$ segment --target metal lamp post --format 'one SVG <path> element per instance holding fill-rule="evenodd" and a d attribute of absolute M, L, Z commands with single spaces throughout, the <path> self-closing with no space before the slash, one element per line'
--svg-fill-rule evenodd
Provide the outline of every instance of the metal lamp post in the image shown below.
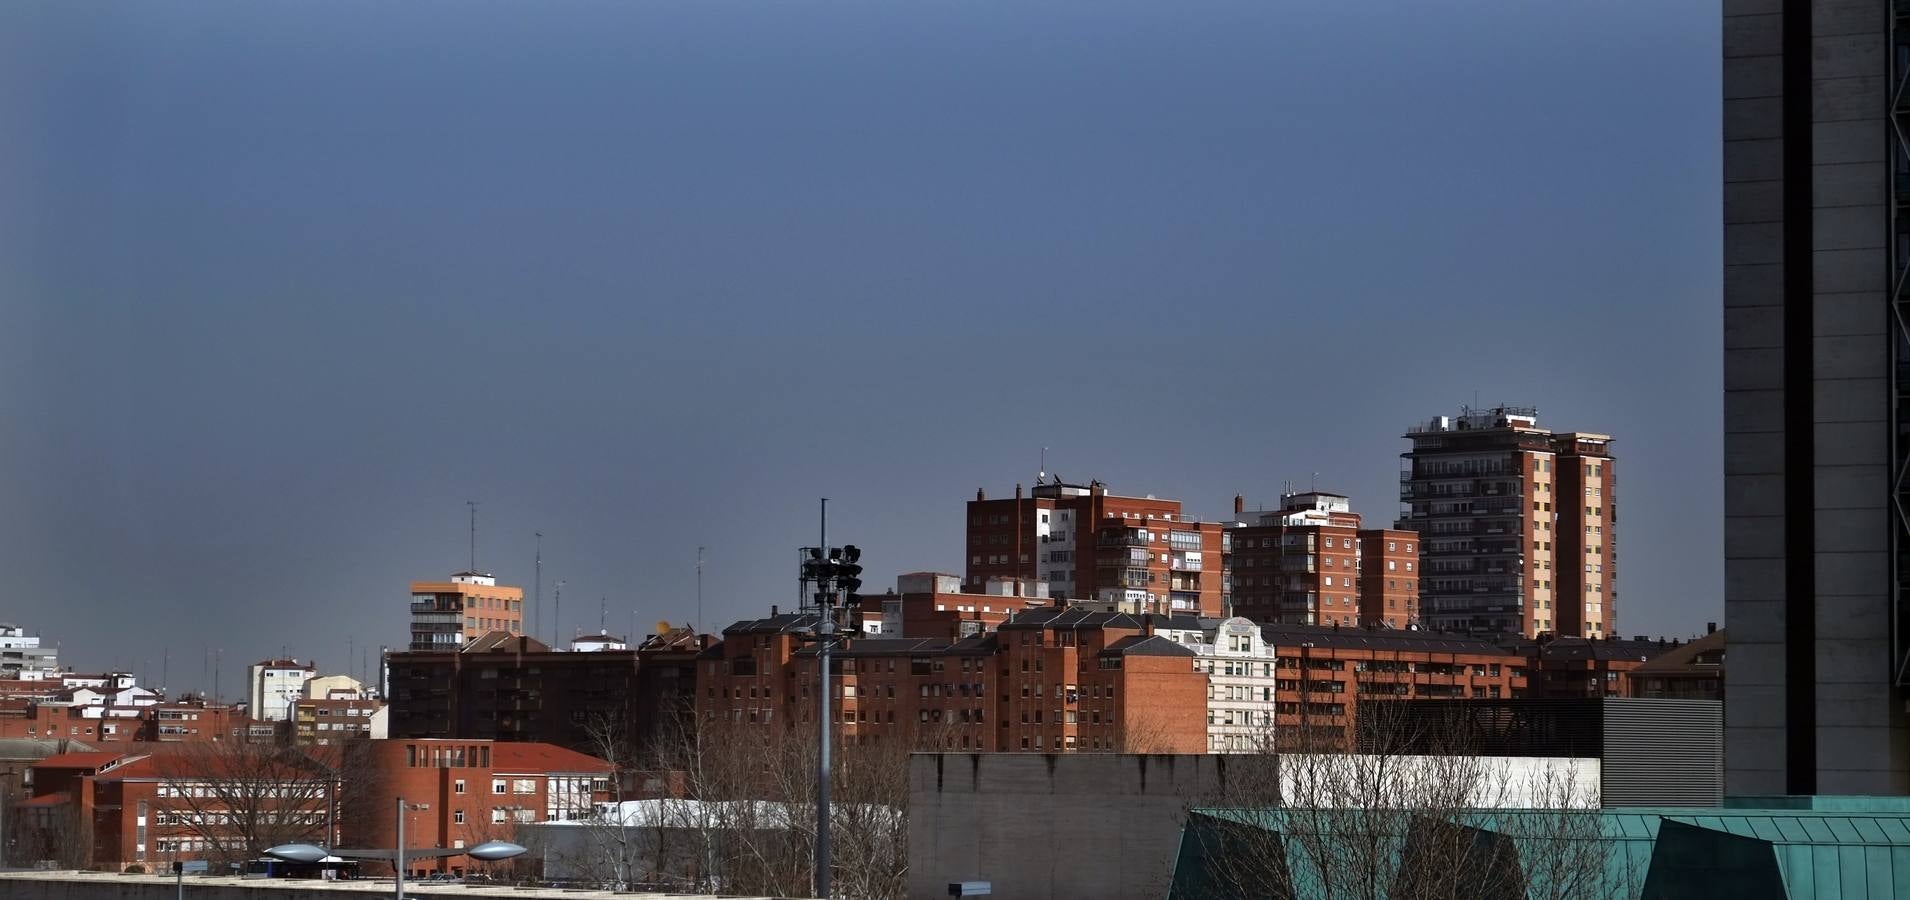
<path fill-rule="evenodd" d="M 831 548 L 827 539 L 827 497 L 821 500 L 821 529 L 819 546 L 801 549 L 800 577 L 805 603 L 813 602 L 816 620 L 813 638 L 817 645 L 819 707 L 820 711 L 818 727 L 819 751 L 817 794 L 817 830 L 814 879 L 816 896 L 824 898 L 831 897 L 830 794 L 831 760 L 831 663 L 834 644 L 841 639 L 841 629 L 836 619 L 840 609 L 839 601 L 856 593 L 861 585 L 860 550 L 853 545 Z"/>

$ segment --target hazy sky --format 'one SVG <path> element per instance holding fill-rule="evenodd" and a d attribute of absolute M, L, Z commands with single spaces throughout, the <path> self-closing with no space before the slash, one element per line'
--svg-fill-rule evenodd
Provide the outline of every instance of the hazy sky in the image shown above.
<path fill-rule="evenodd" d="M 283 651 L 349 672 L 348 649 L 406 643 L 407 583 L 467 565 L 466 499 L 481 500 L 478 565 L 529 587 L 535 529 L 545 532 L 545 598 L 565 578 L 564 631 L 596 626 L 602 597 L 614 631 L 694 618 L 694 553 L 707 545 L 705 625 L 717 626 L 794 600 L 795 547 L 815 539 L 815 497 L 833 497 L 832 538 L 861 544 L 874 588 L 909 570 L 962 571 L 963 500 L 1032 480 L 1043 445 L 1052 471 L 1221 513 L 1236 493 L 1270 504 L 1286 479 L 1349 493 L 1370 522 L 1393 518 L 1403 429 L 1474 400 L 1538 405 L 1545 426 L 1612 433 L 1620 458 L 1620 632 L 1690 634 L 1721 615 L 1719 23 L 1714 3 L 1342 2 L 0 4 L 0 615 L 44 634 L 78 667 L 138 666 L 154 682 L 168 647 L 174 689 L 197 687 L 208 648 L 223 650 L 228 693 L 243 662 Z"/>

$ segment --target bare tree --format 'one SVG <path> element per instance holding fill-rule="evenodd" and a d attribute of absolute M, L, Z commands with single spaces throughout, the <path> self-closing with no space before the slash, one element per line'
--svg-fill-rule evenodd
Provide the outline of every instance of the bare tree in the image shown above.
<path fill-rule="evenodd" d="M 1219 761 L 1226 773 L 1220 795 L 1201 801 L 1213 811 L 1189 819 L 1189 835 L 1205 884 L 1180 883 L 1177 896 L 1447 900 L 1533 897 L 1548 900 L 1602 896 L 1605 861 L 1611 849 L 1598 832 L 1595 788 L 1581 783 L 1567 761 L 1536 761 L 1514 773 L 1506 760 L 1478 755 L 1478 739 L 1459 718 L 1395 716 L 1390 703 L 1364 704 L 1358 746 L 1336 741 L 1317 752 L 1228 754 Z M 1510 805 L 1534 808 L 1509 813 Z"/>
<path fill-rule="evenodd" d="M 156 837 L 167 832 L 193 840 L 209 858 L 223 863 L 257 858 L 265 848 L 283 843 L 324 841 L 340 773 L 336 766 L 315 759 L 298 748 L 240 741 L 216 741 L 181 745 L 156 759 L 162 773 L 154 810 Z"/>
<path fill-rule="evenodd" d="M 589 717 L 584 726 L 592 754 L 613 765 L 609 781 L 611 806 L 609 812 L 602 812 L 578 827 L 586 829 L 590 878 L 619 890 L 627 889 L 638 878 L 640 837 L 634 822 L 626 820 L 623 812 L 628 783 L 636 777 L 637 751 L 623 717 L 598 712 Z M 664 852 L 667 844 L 666 829 L 658 828 L 650 835 L 655 839 L 659 854 Z"/>
<path fill-rule="evenodd" d="M 812 888 L 816 825 L 816 738 L 801 721 L 790 726 L 742 724 L 715 718 L 699 721 L 666 741 L 662 764 L 682 777 L 690 798 L 660 802 L 661 815 L 679 837 L 675 858 L 694 890 L 786 896 L 805 896 Z M 871 735 L 839 737 L 832 750 L 831 785 L 832 882 L 838 896 L 879 900 L 906 897 L 908 755 L 915 746 L 941 747 L 955 728 L 932 725 L 907 731 L 905 739 L 876 742 Z"/>
<path fill-rule="evenodd" d="M 46 863 L 61 869 L 80 869 L 89 865 L 93 839 L 89 822 L 83 821 L 74 802 L 53 806 L 25 807 L 10 800 L 6 818 L 9 865 L 19 866 Z"/>

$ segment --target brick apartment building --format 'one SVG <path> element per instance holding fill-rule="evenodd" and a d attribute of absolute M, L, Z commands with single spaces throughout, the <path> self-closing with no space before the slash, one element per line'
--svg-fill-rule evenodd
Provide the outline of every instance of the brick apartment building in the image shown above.
<path fill-rule="evenodd" d="M 1119 612 L 1144 613 L 1177 611 L 1220 616 L 1226 604 L 1225 566 L 1226 534 L 1220 522 L 1204 522 L 1184 513 L 1178 500 L 1113 495 L 1098 481 L 1076 486 L 1043 475 L 1026 497 L 1018 484 L 1012 498 L 989 500 L 982 490 L 967 505 L 967 588 L 978 592 L 993 578 L 1020 584 L 1046 581 L 1051 598 L 1090 599 L 1113 605 Z"/>
<path fill-rule="evenodd" d="M 1354 628 L 1275 624 L 1263 627 L 1262 638 L 1275 653 L 1276 734 L 1283 747 L 1348 747 L 1360 704 L 1398 699 L 1508 698 L 1524 696 L 1528 688 L 1528 660 L 1488 641 L 1460 635 L 1366 627 Z"/>
<path fill-rule="evenodd" d="M 1419 613 L 1419 536 L 1414 532 L 1361 528 L 1361 518 L 1344 495 L 1311 491 L 1284 495 L 1279 510 L 1248 514 L 1237 496 L 1235 504 L 1235 519 L 1253 518 L 1228 529 L 1231 547 L 1232 612 L 1257 622 L 1353 626 L 1376 625 L 1402 629 L 1417 622 Z"/>
<path fill-rule="evenodd" d="M 852 639 L 833 655 L 831 690 L 833 715 L 844 741 L 941 749 L 1057 751 L 1143 749 L 1153 752 L 1200 752 L 1204 747 L 1205 676 L 1193 665 L 1193 651 L 1149 634 L 1151 616 L 1040 607 L 1013 617 L 993 633 L 952 640 L 945 637 Z M 816 624 L 812 615 L 772 613 L 768 618 L 737 623 L 725 630 L 722 644 L 703 655 L 698 674 L 698 709 L 703 720 L 764 727 L 793 727 L 815 722 L 816 656 L 804 638 Z"/>
<path fill-rule="evenodd" d="M 471 571 L 454 573 L 447 582 L 415 582 L 411 584 L 411 651 L 450 651 L 495 630 L 514 635 L 523 633 L 523 593 L 522 588 L 498 584 L 495 576 Z"/>
<path fill-rule="evenodd" d="M 393 739 L 356 742 L 347 749 L 348 767 L 360 776 L 348 787 L 341 839 L 347 846 L 381 848 L 394 847 L 398 799 L 405 801 L 407 847 L 470 847 L 491 839 L 520 840 L 519 825 L 588 818 L 597 803 L 609 801 L 610 762 L 548 743 L 475 740 Z M 414 877 L 433 872 L 464 873 L 465 858 L 419 860 L 406 866 Z"/>
<path fill-rule="evenodd" d="M 1512 650 L 1482 639 L 1420 631 L 1254 623 L 1241 617 L 1217 622 L 1188 616 L 1132 615 L 1065 607 L 1028 609 L 988 633 L 952 640 L 945 636 L 850 639 L 833 656 L 832 717 L 844 741 L 952 750 L 1075 752 L 1240 752 L 1275 746 L 1341 746 L 1349 738 L 1359 702 L 1402 698 L 1506 698 L 1526 695 L 1530 662 Z M 814 616 L 797 612 L 734 624 L 699 663 L 697 704 L 703 720 L 758 727 L 807 727 L 815 720 L 815 656 L 807 640 Z"/>
<path fill-rule="evenodd" d="M 1616 635 L 1616 483 L 1610 436 L 1585 432 L 1556 434 L 1538 426 L 1535 409 L 1502 406 L 1485 410 L 1463 409 L 1458 418 L 1440 416 L 1404 435 L 1412 444 L 1400 475 L 1402 512 L 1396 528 L 1418 532 L 1423 543 L 1422 620 L 1435 629 L 1479 634 L 1512 633 L 1533 637 L 1546 633 L 1587 637 Z"/>
<path fill-rule="evenodd" d="M 709 640 L 683 627 L 650 636 L 635 649 L 559 652 L 528 636 L 493 631 L 456 650 L 393 652 L 385 657 L 389 678 L 389 735 L 393 738 L 447 738 L 550 743 L 582 752 L 597 752 L 603 725 L 612 723 L 621 740 L 640 750 L 654 743 L 672 722 L 689 715 L 697 657 Z"/>

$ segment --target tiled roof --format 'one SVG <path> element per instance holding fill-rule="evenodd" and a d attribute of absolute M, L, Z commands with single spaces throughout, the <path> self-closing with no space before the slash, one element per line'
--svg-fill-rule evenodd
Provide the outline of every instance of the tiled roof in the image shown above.
<path fill-rule="evenodd" d="M 1022 611 L 998 626 L 1000 630 L 1053 628 L 1074 630 L 1111 628 L 1144 630 L 1142 618 L 1129 614 L 1092 611 L 1074 607 L 1055 608 L 1045 607 Z"/>
<path fill-rule="evenodd" d="M 33 764 L 37 768 L 100 769 L 127 755 L 119 752 L 97 751 L 69 752 L 52 755 Z"/>
<path fill-rule="evenodd" d="M 1109 646 L 1101 652 L 1101 656 L 1141 655 L 1150 656 L 1177 656 L 1192 657 L 1196 655 L 1194 651 L 1178 643 L 1157 635 L 1146 636 L 1135 635 L 1122 638 Z"/>
<path fill-rule="evenodd" d="M 491 745 L 492 769 L 499 774 L 598 773 L 609 773 L 614 767 L 607 761 L 552 744 L 532 742 L 496 742 Z"/>
<path fill-rule="evenodd" d="M 527 635 L 517 635 L 506 631 L 494 630 L 478 636 L 459 650 L 464 653 L 495 652 L 542 653 L 550 652 L 550 647 Z"/>
<path fill-rule="evenodd" d="M 835 656 L 854 657 L 916 655 L 926 655 L 943 652 L 949 648 L 950 642 L 945 639 L 933 638 L 857 638 L 837 647 L 833 652 Z M 795 655 L 802 656 L 815 655 L 817 649 L 813 644 L 797 650 Z"/>
<path fill-rule="evenodd" d="M 1722 667 L 1694 663 L 1694 659 L 1701 654 L 1722 650 L 1725 644 L 1725 630 L 1718 630 L 1703 637 L 1675 647 L 1653 658 L 1632 670 L 1634 674 L 1645 674 L 1670 672 L 1675 673 Z"/>
<path fill-rule="evenodd" d="M 965 637 L 947 647 L 947 653 L 963 655 L 988 655 L 996 652 L 999 646 L 999 640 L 993 632 Z"/>
<path fill-rule="evenodd" d="M 325 770 L 324 765 L 299 751 L 288 750 L 267 764 L 255 758 L 233 754 L 221 744 L 164 745 L 167 749 L 129 760 L 99 774 L 100 780 L 111 781 L 133 779 L 196 778 L 218 777 L 218 772 L 230 772 L 247 777 L 268 777 L 281 780 L 308 780 L 321 779 Z"/>
<path fill-rule="evenodd" d="M 759 619 L 739 621 L 724 629 L 723 634 L 769 634 L 791 632 L 813 631 L 816 623 L 816 616 L 808 613 L 785 613 Z"/>
<path fill-rule="evenodd" d="M 1513 655 L 1512 651 L 1487 640 L 1449 633 L 1393 629 L 1339 628 L 1317 625 L 1272 624 L 1261 626 L 1263 638 L 1269 643 L 1282 647 L 1294 647 L 1306 642 L 1324 648 L 1379 650 L 1384 651 Z"/>
<path fill-rule="evenodd" d="M 1533 655 L 1535 651 L 1545 661 L 1603 660 L 1612 661 L 1628 660 L 1643 662 L 1671 650 L 1670 642 L 1655 640 L 1607 639 L 1603 638 L 1591 639 L 1573 636 L 1564 636 L 1541 642 L 1525 639 L 1508 644 L 1507 648 L 1523 655 Z"/>

